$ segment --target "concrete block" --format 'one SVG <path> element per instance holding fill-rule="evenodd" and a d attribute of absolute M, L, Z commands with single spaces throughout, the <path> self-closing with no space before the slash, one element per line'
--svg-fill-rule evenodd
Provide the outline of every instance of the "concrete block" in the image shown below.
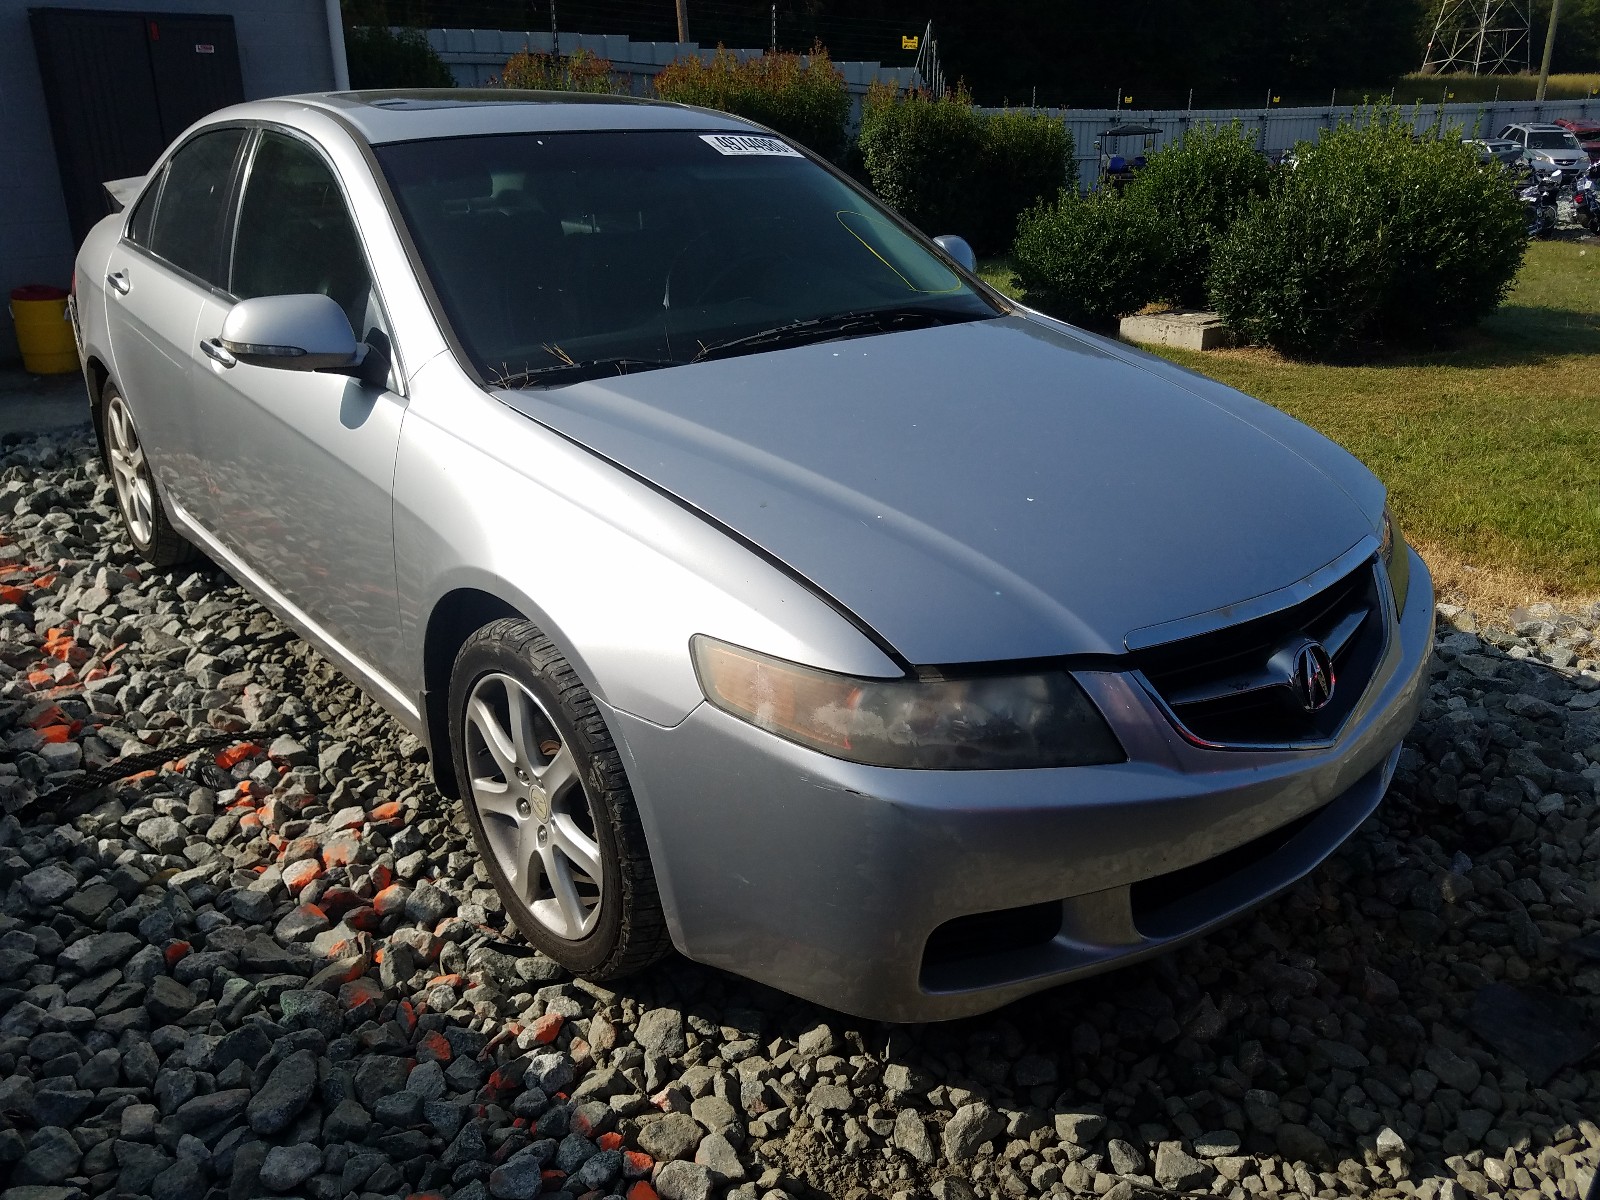
<path fill-rule="evenodd" d="M 1126 341 L 1202 351 L 1230 347 L 1238 343 L 1236 335 L 1225 327 L 1217 313 L 1198 311 L 1175 311 L 1160 314 L 1138 315 L 1123 318 L 1120 325 L 1120 335 Z"/>

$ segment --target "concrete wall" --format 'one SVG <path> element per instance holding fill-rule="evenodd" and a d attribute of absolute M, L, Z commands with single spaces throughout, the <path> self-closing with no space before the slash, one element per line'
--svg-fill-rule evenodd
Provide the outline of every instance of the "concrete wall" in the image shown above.
<path fill-rule="evenodd" d="M 65 287 L 70 278 L 74 253 L 28 16 L 29 6 L 141 12 L 227 14 L 234 17 L 245 96 L 251 99 L 280 94 L 332 89 L 334 78 L 324 0 L 35 0 L 0 0 L 0 171 L 0 301 L 19 285 L 39 282 Z M 0 361 L 16 361 L 18 353 L 9 316 L 0 309 Z"/>
<path fill-rule="evenodd" d="M 1356 114 L 1357 108 L 1324 106 L 1307 108 L 1202 110 L 1150 110 L 1060 109 L 1041 110 L 1063 121 L 1073 136 L 1080 188 L 1090 187 L 1100 172 L 1099 135 L 1110 127 L 1125 123 L 1149 124 L 1162 131 L 1152 139 L 1154 150 L 1178 140 L 1189 127 L 1208 124 L 1225 125 L 1237 120 L 1253 135 L 1263 153 L 1275 155 L 1305 141 L 1316 141 L 1323 131 Z M 1600 100 L 1536 101 L 1445 105 L 1445 125 L 1459 125 L 1467 137 L 1492 137 L 1507 124 L 1600 117 Z M 1144 152 L 1144 138 L 1123 138 L 1112 151 L 1130 157 Z M 1438 106 L 1417 108 L 1413 117 L 1418 130 L 1430 127 L 1438 116 Z"/>

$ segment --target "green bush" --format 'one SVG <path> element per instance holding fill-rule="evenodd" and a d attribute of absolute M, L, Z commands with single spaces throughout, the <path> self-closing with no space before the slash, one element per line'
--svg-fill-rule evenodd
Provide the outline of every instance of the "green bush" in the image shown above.
<path fill-rule="evenodd" d="M 567 56 L 556 56 L 524 49 L 511 57 L 499 75 L 491 81 L 491 86 L 520 89 L 566 91 L 605 94 L 619 90 L 612 78 L 612 63 L 582 48 Z"/>
<path fill-rule="evenodd" d="M 1054 197 L 1067 182 L 1074 148 L 1063 122 L 1016 109 L 988 115 L 975 110 L 967 93 L 958 88 L 939 100 L 919 90 L 902 95 L 888 85 L 872 88 L 864 105 L 858 147 L 866 180 L 878 195 L 925 233 L 963 235 L 980 254 L 1003 253 L 1015 236 L 1020 213 Z"/>
<path fill-rule="evenodd" d="M 983 254 L 1003 253 L 1014 242 L 1021 214 L 1042 203 L 1052 201 L 1069 182 L 1075 169 L 1073 140 L 1063 121 L 1023 110 L 1009 109 L 983 117 L 979 185 L 973 193 L 978 207 L 971 224 L 938 231 L 962 233 Z"/>
<path fill-rule="evenodd" d="M 1189 130 L 1182 139 L 1150 156 L 1147 166 L 1135 175 L 1126 190 L 1147 201 L 1160 212 L 1167 246 L 1165 270 L 1158 297 L 1184 307 L 1203 307 L 1207 300 L 1206 283 L 1211 263 L 1213 245 L 1256 198 L 1267 194 L 1272 172 L 1269 163 L 1256 149 L 1254 138 L 1236 122 L 1228 127 L 1204 126 Z"/>
<path fill-rule="evenodd" d="M 1054 204 L 1033 209 L 1022 216 L 1012 255 L 1017 279 L 1026 303 L 1073 323 L 1103 327 L 1143 307 L 1155 297 L 1163 264 L 1163 239 L 1159 211 L 1143 198 L 1101 189 L 1082 198 L 1065 189 Z"/>
<path fill-rule="evenodd" d="M 669 65 L 655 77 L 656 93 L 666 100 L 720 110 L 758 122 L 828 158 L 837 160 L 844 151 L 850 100 L 843 74 L 833 65 L 827 51 L 819 44 L 805 57 L 789 53 L 770 53 L 741 62 L 720 44 L 709 64 L 698 57 L 683 58 Z"/>
<path fill-rule="evenodd" d="M 1518 272 L 1526 246 L 1525 219 L 1501 169 L 1480 164 L 1453 129 L 1415 136 L 1411 122 L 1391 106 L 1372 109 L 1301 150 L 1298 167 L 1281 175 L 1269 195 L 1238 220 L 1215 250 L 1210 284 L 1212 302 L 1230 325 L 1254 340 L 1296 355 L 1337 356 L 1378 343 L 1418 342 L 1476 323 L 1502 303 Z"/>
<path fill-rule="evenodd" d="M 397 33 L 382 24 L 348 29 L 344 37 L 350 85 L 354 89 L 452 87 L 455 82 L 448 67 L 430 45 L 421 30 L 403 29 Z"/>
<path fill-rule="evenodd" d="M 965 93 L 956 89 L 940 100 L 918 90 L 899 97 L 895 89 L 887 85 L 870 89 L 863 110 L 858 143 L 870 185 L 879 197 L 929 236 L 956 232 L 975 241 L 976 193 L 982 185 L 981 163 L 984 147 L 984 123 Z"/>

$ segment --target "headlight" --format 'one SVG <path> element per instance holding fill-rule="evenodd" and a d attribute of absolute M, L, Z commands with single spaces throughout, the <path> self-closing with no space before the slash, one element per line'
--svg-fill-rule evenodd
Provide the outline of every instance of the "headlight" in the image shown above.
<path fill-rule="evenodd" d="M 1122 762 L 1127 757 L 1103 718 L 1071 676 L 1061 671 L 937 680 L 855 678 L 817 670 L 698 635 L 690 643 L 701 688 L 711 704 L 770 733 L 840 759 L 877 766 L 928 769 L 975 769 L 1038 768 Z"/>
<path fill-rule="evenodd" d="M 1409 556 L 1406 543 L 1400 534 L 1390 508 L 1386 505 L 1383 511 L 1380 547 L 1380 555 L 1385 566 L 1395 600 L 1397 614 L 1403 612 L 1406 605 L 1409 583 Z"/>

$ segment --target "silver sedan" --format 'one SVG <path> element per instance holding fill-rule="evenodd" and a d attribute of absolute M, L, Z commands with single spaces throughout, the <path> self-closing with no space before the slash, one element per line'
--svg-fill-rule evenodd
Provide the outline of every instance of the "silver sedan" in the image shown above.
<path fill-rule="evenodd" d="M 1014 304 L 980 283 L 959 237 L 930 242 L 832 168 L 767 130 L 712 111 L 618 99 L 460 91 L 306 96 L 251 103 L 207 117 L 163 155 L 126 211 L 102 220 L 79 252 L 73 306 L 95 423 L 133 544 L 156 565 L 204 552 L 231 572 L 425 740 L 440 790 L 458 799 L 509 914 L 539 950 L 597 980 L 640 969 L 671 949 L 844 1010 L 889 1021 L 953 1018 L 1175 946 L 1258 904 L 1317 866 L 1380 802 L 1423 694 L 1434 612 L 1428 572 L 1397 533 L 1376 478 L 1306 426 L 1235 391 Z"/>

